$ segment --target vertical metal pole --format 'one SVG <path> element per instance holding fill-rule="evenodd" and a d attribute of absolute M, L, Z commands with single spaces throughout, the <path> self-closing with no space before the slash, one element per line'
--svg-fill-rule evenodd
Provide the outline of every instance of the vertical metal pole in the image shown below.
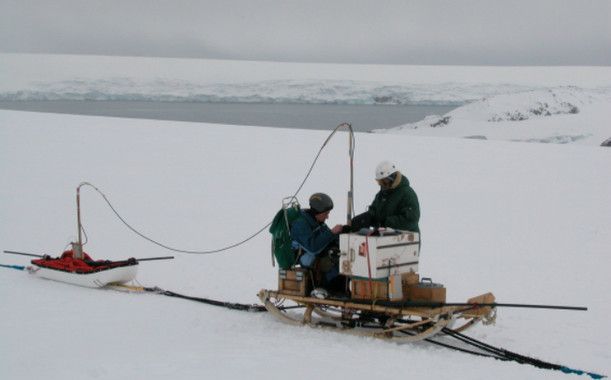
<path fill-rule="evenodd" d="M 77 188 L 77 194 L 76 198 L 77 206 L 77 220 L 78 236 L 78 240 L 77 244 L 73 245 L 73 257 L 76 259 L 83 259 L 82 238 L 82 226 L 81 222 L 80 203 L 80 190 L 82 183 Z"/>
<path fill-rule="evenodd" d="M 349 159 L 350 165 L 350 188 L 348 193 L 347 202 L 348 202 L 347 207 L 347 220 L 346 224 L 350 227 L 353 214 L 353 159 L 354 153 L 353 149 L 354 145 L 354 137 L 351 125 L 347 123 L 345 124 L 349 130 L 349 155 L 350 161 Z"/>

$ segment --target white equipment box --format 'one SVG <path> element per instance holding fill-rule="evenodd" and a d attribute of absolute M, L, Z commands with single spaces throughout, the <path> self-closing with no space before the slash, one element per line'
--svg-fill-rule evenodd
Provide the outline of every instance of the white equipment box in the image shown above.
<path fill-rule="evenodd" d="M 340 273 L 347 276 L 377 279 L 388 278 L 393 275 L 405 273 L 412 271 L 418 273 L 418 268 L 420 241 L 418 233 L 406 231 L 390 230 L 374 236 L 368 236 L 364 233 L 340 234 Z"/>

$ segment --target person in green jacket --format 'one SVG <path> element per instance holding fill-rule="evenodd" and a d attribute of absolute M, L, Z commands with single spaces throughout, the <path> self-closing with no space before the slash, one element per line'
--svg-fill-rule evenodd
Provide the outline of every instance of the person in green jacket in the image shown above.
<path fill-rule="evenodd" d="M 382 161 L 376 168 L 375 178 L 380 186 L 380 190 L 376 195 L 372 203 L 366 212 L 356 216 L 352 220 L 352 231 L 357 231 L 363 228 L 377 227 L 387 227 L 400 230 L 404 230 L 416 232 L 420 232 L 419 225 L 420 211 L 418 198 L 415 192 L 410 186 L 409 180 L 403 175 L 399 171 L 393 163 L 386 161 Z"/>

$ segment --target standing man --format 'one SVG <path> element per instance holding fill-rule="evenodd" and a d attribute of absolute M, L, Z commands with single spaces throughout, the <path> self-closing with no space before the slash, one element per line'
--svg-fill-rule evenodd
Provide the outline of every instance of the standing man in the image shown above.
<path fill-rule="evenodd" d="M 372 203 L 366 212 L 356 216 L 352 221 L 352 230 L 357 231 L 362 228 L 375 227 L 387 227 L 400 230 L 404 230 L 416 232 L 420 232 L 418 223 L 420 216 L 420 211 L 418 198 L 414 190 L 410 186 L 409 180 L 403 175 L 398 170 L 394 164 L 388 161 L 383 161 L 376 167 L 375 178 L 380 186 L 380 190 L 376 195 Z"/>
<path fill-rule="evenodd" d="M 306 268 L 312 268 L 316 276 L 320 277 L 319 282 L 324 288 L 333 288 L 337 285 L 333 282 L 338 278 L 339 272 L 339 261 L 337 256 L 329 254 L 334 248 L 338 248 L 338 236 L 342 231 L 342 225 L 337 225 L 330 229 L 325 223 L 334 205 L 332 200 L 327 194 L 321 193 L 314 193 L 309 200 L 309 209 L 301 210 L 301 214 L 299 218 L 294 221 L 291 226 L 291 236 L 293 240 L 293 247 L 300 249 L 302 252 L 298 260 L 301 265 Z"/>

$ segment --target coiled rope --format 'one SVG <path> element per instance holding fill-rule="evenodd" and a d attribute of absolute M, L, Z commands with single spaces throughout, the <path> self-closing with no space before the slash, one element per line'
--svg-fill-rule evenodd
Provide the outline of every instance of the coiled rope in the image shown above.
<path fill-rule="evenodd" d="M 251 240 L 257 236 L 271 225 L 271 221 L 251 235 L 240 241 L 221 248 L 209 250 L 186 250 L 177 248 L 161 243 L 139 231 L 131 225 L 123 218 L 112 204 L 106 195 L 94 185 L 88 182 L 83 182 L 78 187 L 87 186 L 93 188 L 104 200 L 118 219 L 130 230 L 140 237 L 160 247 L 174 252 L 190 254 L 212 254 L 228 250 L 239 246 Z M 299 193 L 302 189 L 312 172 L 314 167 L 320 156 L 323 150 L 331 139 L 340 128 L 348 128 L 350 135 L 350 164 L 352 169 L 355 142 L 354 141 L 354 133 L 351 125 L 347 123 L 342 123 L 333 130 L 323 143 L 317 153 L 310 167 L 301 183 L 291 198 L 296 198 Z"/>

